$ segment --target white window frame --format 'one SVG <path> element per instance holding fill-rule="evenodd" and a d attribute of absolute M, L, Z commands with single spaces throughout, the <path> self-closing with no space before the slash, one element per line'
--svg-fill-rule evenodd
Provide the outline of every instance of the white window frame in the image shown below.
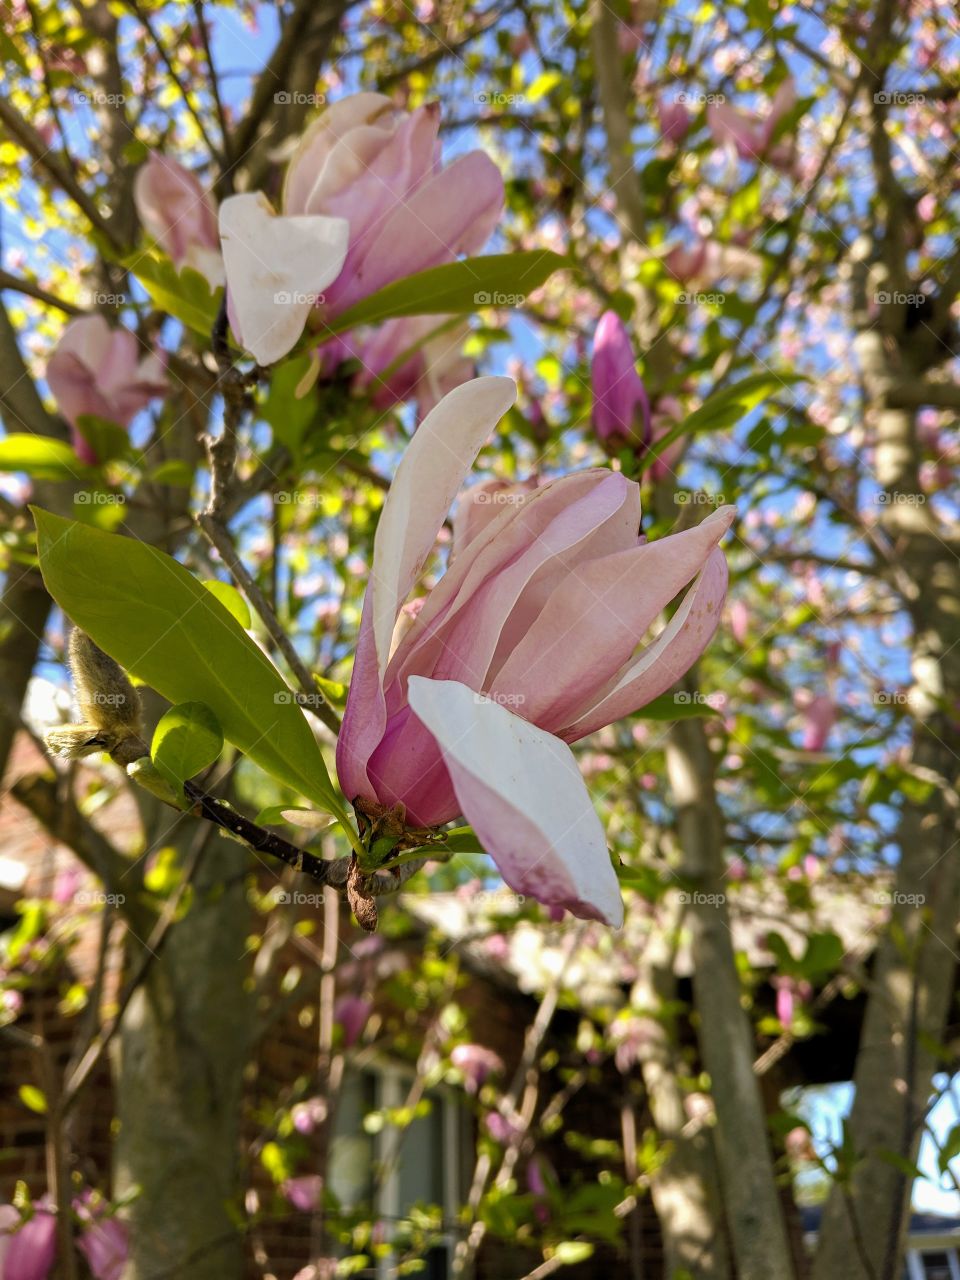
<path fill-rule="evenodd" d="M 951 1280 L 960 1280 L 960 1260 L 955 1242 L 947 1242 L 939 1243 L 931 1242 L 908 1244 L 906 1259 L 909 1280 L 926 1280 L 922 1257 L 925 1252 L 942 1252 L 946 1254 L 951 1274 Z"/>

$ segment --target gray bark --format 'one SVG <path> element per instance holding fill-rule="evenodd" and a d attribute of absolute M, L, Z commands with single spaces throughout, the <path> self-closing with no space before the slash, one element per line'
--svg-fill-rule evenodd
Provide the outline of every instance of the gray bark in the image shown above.
<path fill-rule="evenodd" d="M 649 1033 L 644 1044 L 640 1065 L 651 1113 L 660 1139 L 671 1146 L 670 1156 L 651 1178 L 651 1195 L 663 1236 L 665 1276 L 687 1275 L 693 1280 L 727 1280 L 731 1276 L 729 1251 L 720 1195 L 712 1132 L 705 1127 L 692 1134 L 685 1133 L 688 1123 L 679 1077 L 685 1066 L 665 1021 L 665 1009 L 677 999 L 672 947 L 664 934 L 647 950 L 630 1000 L 634 1010 L 651 1015 Z"/>
<path fill-rule="evenodd" d="M 687 918 L 691 928 L 694 966 L 694 999 L 702 1059 L 709 1074 L 718 1123 L 714 1131 L 720 1179 L 736 1273 L 740 1280 L 790 1280 L 794 1273 L 781 1207 L 777 1193 L 762 1096 L 753 1068 L 754 1048 L 752 1031 L 743 1008 L 726 902 L 722 895 L 724 878 L 722 818 L 715 799 L 713 762 L 700 720 L 687 720 L 672 726 L 667 748 L 667 767 L 675 802 L 684 880 L 693 886 Z"/>
<path fill-rule="evenodd" d="M 932 778 L 942 780 L 929 800 L 919 805 L 905 799 L 898 833 L 899 855 L 890 922 L 877 950 L 854 1079 L 855 1095 L 849 1127 L 858 1161 L 849 1182 L 837 1182 L 826 1207 L 812 1279 L 896 1280 L 902 1260 L 912 1186 L 904 1165 L 916 1159 L 934 1071 L 944 1064 L 938 1055 L 950 1009 L 957 964 L 956 935 L 960 904 L 960 871 L 956 793 L 960 739 L 953 708 L 960 688 L 960 560 L 920 494 L 917 478 L 917 446 L 913 413 L 886 407 L 887 361 L 880 334 L 864 334 L 858 345 L 867 385 L 879 406 L 877 417 L 877 477 L 892 499 L 884 505 L 883 523 L 895 546 L 899 581 L 905 581 L 914 628 L 910 705 L 915 718 L 911 763 Z"/>

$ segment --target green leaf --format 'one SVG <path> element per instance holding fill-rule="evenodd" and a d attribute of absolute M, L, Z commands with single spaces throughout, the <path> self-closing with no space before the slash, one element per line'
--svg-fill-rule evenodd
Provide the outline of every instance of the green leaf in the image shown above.
<path fill-rule="evenodd" d="M 394 282 L 349 309 L 333 321 L 328 333 L 341 332 L 361 324 L 374 324 L 398 316 L 469 313 L 488 305 L 505 305 L 495 299 L 517 298 L 513 305 L 519 305 L 555 271 L 574 266 L 568 259 L 550 250 L 537 250 L 470 258 L 430 269 Z"/>
<path fill-rule="evenodd" d="M 478 837 L 471 827 L 464 826 L 442 833 L 442 841 L 404 852 L 401 857 L 392 861 L 408 861 L 418 858 L 427 858 L 440 855 L 447 856 L 457 853 L 483 854 L 485 851 Z"/>
<path fill-rule="evenodd" d="M 662 721 L 674 721 L 702 717 L 716 716 L 722 710 L 722 706 L 712 704 L 711 700 L 717 700 L 721 695 L 705 695 L 699 692 L 678 691 L 661 695 L 644 706 L 636 713 L 641 718 Z"/>
<path fill-rule="evenodd" d="M 924 1181 L 927 1177 L 918 1166 L 898 1152 L 888 1149 L 879 1149 L 876 1154 L 881 1160 L 890 1165 L 909 1178 L 911 1182 Z"/>
<path fill-rule="evenodd" d="M 22 52 L 14 40 L 4 31 L 0 28 L 0 61 L 7 62 L 14 62 L 25 75 L 29 75 L 29 68 Z"/>
<path fill-rule="evenodd" d="M 47 1110 L 47 1103 L 45 1095 L 42 1090 L 33 1085 L 26 1084 L 19 1087 L 18 1095 L 21 1101 L 32 1111 L 38 1114 L 45 1114 Z"/>
<path fill-rule="evenodd" d="M 188 266 L 178 272 L 170 259 L 156 248 L 145 248 L 122 258 L 121 262 L 138 280 L 159 310 L 177 319 L 207 340 L 218 316 L 222 292 L 221 288 L 213 290 L 203 275 Z"/>
<path fill-rule="evenodd" d="M 845 947 L 840 937 L 833 933 L 813 933 L 808 939 L 804 955 L 798 966 L 801 974 L 813 983 L 820 981 L 832 976 L 839 968 L 845 952 Z"/>
<path fill-rule="evenodd" d="M 180 884 L 183 874 L 183 868 L 178 856 L 177 849 L 173 846 L 165 846 L 156 853 L 144 875 L 144 885 L 149 892 L 165 897 L 170 896 Z"/>
<path fill-rule="evenodd" d="M 321 692 L 327 700 L 336 706 L 343 706 L 346 701 L 348 686 L 342 682 L 334 681 L 315 673 L 314 680 Z"/>
<path fill-rule="evenodd" d="M 298 450 L 304 436 L 317 414 L 317 400 L 315 395 L 309 394 L 300 397 L 296 394 L 300 383 L 310 366 L 310 357 L 306 355 L 287 361 L 272 371 L 269 391 L 262 409 L 262 416 L 271 427 L 275 440 L 284 445 L 294 453 Z"/>
<path fill-rule="evenodd" d="M 532 105 L 539 101 L 561 82 L 563 77 L 561 72 L 554 70 L 542 73 L 534 79 L 523 96 L 528 103 Z"/>
<path fill-rule="evenodd" d="M 252 620 L 249 607 L 245 599 L 235 587 L 228 583 L 217 580 L 203 580 L 202 585 L 213 594 L 240 624 L 244 630 L 251 630 Z"/>
<path fill-rule="evenodd" d="M 960 1155 L 960 1123 L 953 1126 L 945 1138 L 940 1150 L 938 1158 L 938 1166 L 941 1174 L 945 1173 L 951 1161 Z"/>
<path fill-rule="evenodd" d="M 270 805 L 261 810 L 256 819 L 256 824 L 268 826 L 286 824 L 316 833 L 327 830 L 332 820 L 327 813 L 320 813 L 308 807 L 288 804 Z"/>
<path fill-rule="evenodd" d="M 158 466 L 145 477 L 148 482 L 158 484 L 181 487 L 188 487 L 192 485 L 194 474 L 193 468 L 186 461 L 175 459 L 169 459 Z"/>
<path fill-rule="evenodd" d="M 723 389 L 708 397 L 698 409 L 656 441 L 644 455 L 643 464 L 645 471 L 676 439 L 687 438 L 710 431 L 727 430 L 734 426 L 762 401 L 787 385 L 806 380 L 802 374 L 765 372 L 747 377 L 732 386 Z"/>
<path fill-rule="evenodd" d="M 38 479 L 57 480 L 75 480 L 90 477 L 91 469 L 80 461 L 71 445 L 62 441 L 25 433 L 13 433 L 0 440 L 0 471 L 23 472 Z"/>
<path fill-rule="evenodd" d="M 158 769 L 169 782 L 181 790 L 184 782 L 195 776 L 218 758 L 223 746 L 223 733 L 214 712 L 204 702 L 194 701 L 180 704 L 167 711 L 156 727 L 151 746 L 151 758 Z"/>
<path fill-rule="evenodd" d="M 41 570 L 50 594 L 77 625 L 122 666 L 173 702 L 203 701 L 212 709 L 227 739 L 271 775 L 347 822 L 344 809 L 332 786 L 320 748 L 299 706 L 274 666 L 225 607 L 181 565 L 157 549 L 134 539 L 103 532 L 34 508 Z"/>
<path fill-rule="evenodd" d="M 559 1243 L 555 1248 L 554 1255 L 563 1265 L 573 1265 L 586 1260 L 592 1256 L 594 1251 L 594 1246 L 590 1242 L 567 1241 Z"/>
<path fill-rule="evenodd" d="M 77 421 L 78 430 L 93 450 L 99 463 L 130 456 L 132 452 L 129 434 L 123 427 L 116 423 L 94 415 L 81 415 Z"/>

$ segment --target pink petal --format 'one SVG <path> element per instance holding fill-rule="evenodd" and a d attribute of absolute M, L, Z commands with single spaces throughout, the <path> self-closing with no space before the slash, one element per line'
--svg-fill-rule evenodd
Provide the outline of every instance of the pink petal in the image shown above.
<path fill-rule="evenodd" d="M 717 627 L 726 592 L 728 573 L 725 556 L 718 548 L 712 553 L 700 575 L 658 639 L 628 664 L 607 692 L 581 711 L 578 718 L 561 734 L 565 741 L 573 742 L 637 710 L 667 690 L 685 674 L 706 648 Z"/>
<path fill-rule="evenodd" d="M 217 250 L 219 246 L 215 200 L 203 188 L 195 175 L 167 156 L 154 152 L 137 174 L 134 183 L 134 198 L 138 214 L 145 229 L 180 268 L 187 261 L 193 249 Z"/>
<path fill-rule="evenodd" d="M 802 744 L 803 750 L 814 751 L 822 751 L 826 745 L 831 730 L 836 720 L 836 709 L 832 697 L 826 692 L 813 697 L 804 714 L 805 723 Z"/>
<path fill-rule="evenodd" d="M 607 310 L 601 318 L 596 330 L 591 368 L 591 382 L 593 394 L 592 421 L 598 437 L 604 441 L 614 438 L 643 441 L 649 429 L 650 407 L 644 384 L 636 370 L 634 350 L 625 326 L 616 313 Z"/>
<path fill-rule="evenodd" d="M 492 682 L 498 697 L 516 696 L 521 715 L 558 734 L 578 710 L 613 677 L 630 658 L 639 641 L 666 605 L 698 574 L 734 519 L 735 509 L 728 506 L 693 528 L 582 565 L 562 582 Z"/>
<path fill-rule="evenodd" d="M 337 749 L 338 775 L 347 798 L 372 794 L 366 771 L 367 762 L 382 737 L 387 722 L 382 682 L 389 658 L 391 638 L 399 611 L 434 545 L 445 515 L 482 445 L 516 399 L 516 384 L 507 377 L 482 377 L 451 391 L 420 425 L 401 461 L 382 510 L 375 537 L 371 577 L 366 594 L 352 680 Z"/>
<path fill-rule="evenodd" d="M 465 815 L 511 888 L 546 904 L 561 906 L 584 918 L 599 919 L 618 927 L 623 923 L 623 907 L 617 879 L 607 849 L 605 835 L 570 750 L 562 742 L 459 683 L 413 677 L 409 689 L 411 707 L 438 740 Z"/>
<path fill-rule="evenodd" d="M 560 575 L 589 554 L 598 557 L 636 544 L 640 515 L 639 487 L 605 468 L 569 474 L 542 486 L 520 502 L 506 505 L 495 519 L 489 521 L 431 592 L 421 612 L 391 662 L 390 681 L 402 681 L 410 672 L 428 673 L 444 652 L 449 653 L 452 630 L 460 613 L 475 610 L 480 591 L 487 588 L 495 632 L 486 638 L 487 666 L 521 595 L 524 605 L 511 620 L 518 640 L 546 600 L 544 569 Z M 473 665 L 480 665 L 478 635 L 471 644 Z M 541 591 L 526 595 L 531 579 L 538 576 Z"/>
<path fill-rule="evenodd" d="M 308 198 L 320 179 L 327 159 L 337 142 L 351 131 L 381 121 L 385 139 L 389 137 L 389 123 L 397 108 L 391 99 L 380 94 L 366 92 L 351 95 L 329 106 L 311 124 L 303 134 L 287 168 L 283 191 L 282 208 L 287 215 L 295 215 L 313 212 L 307 208 Z"/>
<path fill-rule="evenodd" d="M 503 208 L 503 179 L 498 168 L 484 152 L 476 151 L 459 158 L 422 185 L 385 220 L 361 261 L 328 294 L 328 301 L 336 314 L 394 281 L 479 250 L 490 237 Z"/>
<path fill-rule="evenodd" d="M 56 1231 L 56 1219 L 52 1213 L 39 1208 L 22 1227 L 9 1237 L 3 1262 L 3 1280 L 46 1280 L 53 1266 L 57 1250 Z"/>
<path fill-rule="evenodd" d="M 603 470 L 568 476 L 546 486 L 493 521 L 435 587 L 391 660 L 384 687 L 390 727 L 369 759 L 368 773 L 383 803 L 406 803 L 411 819 L 429 826 L 449 819 L 457 813 L 452 785 L 433 739 L 406 707 L 406 680 L 410 673 L 463 681 L 480 692 L 486 689 L 496 668 L 531 625 L 556 585 L 581 562 L 636 543 L 639 518 L 639 488 L 616 473 Z"/>
<path fill-rule="evenodd" d="M 417 430 L 400 463 L 384 504 L 375 536 L 372 581 L 374 632 L 381 674 L 386 671 L 391 637 L 399 610 L 435 544 L 438 531 L 472 463 L 496 425 L 516 400 L 516 383 L 505 377 L 482 377 L 455 389 L 430 413 Z"/>
<path fill-rule="evenodd" d="M 400 204 L 410 199 L 419 186 L 430 178 L 434 170 L 440 119 L 439 103 L 421 107 L 411 114 L 400 113 L 387 132 L 382 128 L 357 129 L 346 135 L 329 155 L 322 178 L 307 199 L 307 212 L 345 217 L 350 225 L 350 250 L 346 270 L 347 278 L 351 277 L 388 220 Z"/>
<path fill-rule="evenodd" d="M 764 142 L 764 125 L 755 115 L 742 112 L 728 104 L 722 103 L 708 105 L 707 116 L 708 126 L 716 142 L 721 145 L 731 144 L 744 159 L 757 158 L 763 150 Z"/>

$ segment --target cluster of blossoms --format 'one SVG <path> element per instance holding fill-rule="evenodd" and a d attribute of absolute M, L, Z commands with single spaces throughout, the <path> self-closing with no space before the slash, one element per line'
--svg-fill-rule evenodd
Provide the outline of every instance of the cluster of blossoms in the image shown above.
<path fill-rule="evenodd" d="M 316 349 L 323 369 L 330 373 L 346 360 L 358 363 L 357 384 L 379 408 L 414 397 L 426 413 L 447 391 L 472 375 L 472 364 L 460 354 L 466 326 L 449 327 L 447 316 L 399 318 L 378 328 L 324 338 L 324 329 L 352 306 L 396 280 L 480 251 L 490 238 L 504 205 L 502 174 L 483 151 L 472 151 L 443 166 L 440 155 L 438 106 L 432 103 L 405 114 L 383 95 L 361 92 L 330 106 L 305 132 L 287 168 L 279 214 L 260 193 L 231 196 L 219 207 L 194 175 L 166 156 L 154 153 L 136 176 L 134 194 L 141 225 L 178 268 L 196 269 L 214 286 L 226 283 L 230 324 L 236 340 L 262 365 L 274 363 L 292 350 L 308 325 L 316 334 Z M 82 415 L 95 415 L 128 428 L 138 412 L 169 391 L 163 361 L 126 328 L 111 331 L 103 316 L 81 317 L 69 325 L 47 368 L 48 385 L 73 430 L 76 451 L 83 462 L 97 461 L 78 424 Z"/>
<path fill-rule="evenodd" d="M 393 320 L 360 340 L 324 337 L 324 326 L 391 282 L 480 250 L 494 230 L 503 205 L 503 179 L 490 158 L 478 150 L 441 165 L 435 106 L 404 113 L 379 94 L 361 93 L 330 107 L 307 129 L 288 166 L 278 213 L 260 194 L 232 195 L 217 211 L 194 177 L 156 156 L 139 173 L 135 192 L 142 222 L 175 263 L 226 281 L 228 314 L 235 339 L 261 364 L 288 355 L 308 328 L 323 365 L 334 368 L 344 357 L 370 357 L 363 378 L 373 399 L 416 395 L 429 410 L 402 459 L 380 515 L 352 680 L 336 754 L 341 787 L 360 815 L 372 820 L 385 809 L 398 810 L 412 827 L 437 827 L 464 815 L 512 888 L 553 908 L 619 925 L 624 917 L 617 874 L 570 745 L 636 710 L 670 688 L 702 654 L 718 623 L 727 585 L 726 561 L 717 546 L 734 517 L 731 507 L 715 511 L 699 526 L 649 544 L 640 534 L 640 486 L 613 469 L 586 470 L 504 493 L 496 484 L 460 504 L 451 565 L 427 597 L 407 603 L 445 519 L 479 452 L 516 399 L 516 384 L 504 376 L 468 379 L 457 341 L 431 353 L 428 339 L 438 317 Z M 136 336 L 94 317 L 71 325 L 48 370 L 49 382 L 71 423 L 93 412 L 124 424 L 165 386 L 157 357 L 138 360 Z M 648 450 L 679 414 L 679 405 L 650 407 L 624 324 L 608 312 L 598 326 L 593 363 L 595 433 L 608 452 Z M 638 652 L 638 644 L 672 600 L 687 587 L 687 593 L 661 633 Z M 658 479 L 673 458 L 666 454 L 653 464 Z"/>
<path fill-rule="evenodd" d="M 0 1275 L 6 1280 L 46 1280 L 53 1272 L 57 1254 L 57 1220 L 48 1197 L 34 1203 L 32 1215 L 24 1219 L 16 1207 L 8 1204 L 0 1206 Z M 119 1280 L 127 1260 L 129 1245 L 127 1228 L 118 1218 L 108 1215 L 106 1201 L 89 1190 L 74 1199 L 72 1208 L 80 1229 L 75 1243 L 85 1259 L 93 1280 Z"/>

